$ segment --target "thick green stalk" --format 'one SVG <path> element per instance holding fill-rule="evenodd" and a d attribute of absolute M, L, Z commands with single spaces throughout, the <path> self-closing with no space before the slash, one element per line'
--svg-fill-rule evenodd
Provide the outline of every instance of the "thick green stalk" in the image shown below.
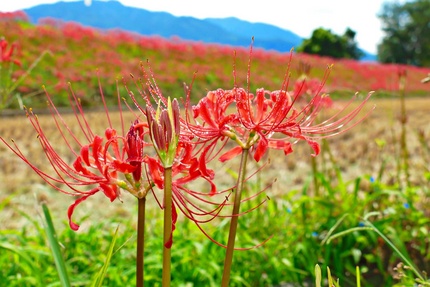
<path fill-rule="evenodd" d="M 170 239 L 172 232 L 172 168 L 170 167 L 164 169 L 164 222 L 163 245 L 163 259 L 162 282 L 162 287 L 169 287 L 171 280 L 171 248 L 167 248 L 165 245 Z"/>
<path fill-rule="evenodd" d="M 137 236 L 137 247 L 136 270 L 136 287 L 144 287 L 144 249 L 145 217 L 145 213 L 146 197 L 138 198 L 138 213 Z"/>
<path fill-rule="evenodd" d="M 249 150 L 247 149 L 243 149 L 240 166 L 239 173 L 237 181 L 237 186 L 234 195 L 234 202 L 231 220 L 227 246 L 222 280 L 221 287 L 228 287 L 229 283 L 232 263 L 236 235 L 237 231 L 238 219 L 238 215 L 240 210 L 241 196 L 242 191 L 246 174 L 246 167 Z"/>

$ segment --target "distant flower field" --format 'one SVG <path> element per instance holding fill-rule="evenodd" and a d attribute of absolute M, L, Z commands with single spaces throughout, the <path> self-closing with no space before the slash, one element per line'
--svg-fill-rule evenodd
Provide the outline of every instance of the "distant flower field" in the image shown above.
<path fill-rule="evenodd" d="M 149 61 L 160 86 L 166 95 L 173 97 L 184 97 L 184 83 L 190 85 L 195 77 L 191 98 L 196 103 L 207 91 L 222 87 L 227 88 L 232 87 L 233 56 L 236 52 L 236 71 L 246 71 L 249 55 L 249 49 L 184 41 L 178 38 L 166 39 L 154 36 L 149 37 L 118 30 L 101 31 L 70 22 L 65 23 L 54 19 L 45 19 L 37 25 L 30 24 L 22 12 L 0 14 L 0 32 L 9 42 L 17 44 L 17 55 L 24 69 L 16 70 L 14 77 L 19 77 L 32 62 L 44 52 L 49 52 L 38 64 L 33 71 L 20 86 L 18 90 L 26 99 L 23 103 L 32 106 L 40 106 L 44 97 L 41 87 L 44 84 L 50 93 L 55 94 L 54 101 L 56 105 L 67 105 L 67 88 L 69 81 L 85 106 L 99 106 L 99 95 L 98 79 L 99 77 L 104 91 L 113 103 L 116 92 L 116 80 L 122 90 L 122 78 L 129 82 L 130 74 L 139 75 L 140 63 Z M 311 67 L 309 77 L 322 78 L 328 65 L 334 65 L 326 84 L 327 91 L 334 96 L 348 98 L 356 92 L 378 91 L 376 97 L 393 95 L 398 89 L 399 73 L 405 69 L 407 80 L 406 90 L 409 96 L 418 96 L 428 94 L 429 86 L 420 82 L 429 73 L 430 69 L 399 65 L 386 65 L 348 60 L 338 60 L 299 53 L 295 53 L 291 65 L 292 81 L 301 76 L 301 66 L 305 64 Z M 289 62 L 290 54 L 254 49 L 253 54 L 251 90 L 261 87 L 280 89 L 285 71 Z M 246 72 L 242 72 L 237 75 L 238 86 L 246 84 Z"/>

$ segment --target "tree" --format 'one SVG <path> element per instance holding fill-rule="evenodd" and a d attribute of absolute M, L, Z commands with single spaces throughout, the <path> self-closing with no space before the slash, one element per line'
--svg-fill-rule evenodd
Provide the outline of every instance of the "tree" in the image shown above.
<path fill-rule="evenodd" d="M 378 60 L 383 63 L 399 63 L 420 66 L 429 66 L 430 64 L 430 7 L 430 0 L 419 0 L 411 2 L 407 2 L 403 4 L 395 3 L 384 3 L 381 14 L 377 16 L 382 20 L 382 29 L 385 35 L 382 41 L 378 46 Z"/>
<path fill-rule="evenodd" d="M 356 34 L 357 33 L 349 28 L 345 31 L 344 35 L 340 36 L 333 33 L 329 30 L 322 28 L 315 29 L 309 39 L 305 39 L 302 43 L 297 49 L 298 52 L 302 52 L 310 54 L 315 54 L 323 56 L 329 56 L 335 58 L 343 58 L 358 59 L 363 56 L 363 52 L 357 47 L 357 43 L 354 39 Z"/>

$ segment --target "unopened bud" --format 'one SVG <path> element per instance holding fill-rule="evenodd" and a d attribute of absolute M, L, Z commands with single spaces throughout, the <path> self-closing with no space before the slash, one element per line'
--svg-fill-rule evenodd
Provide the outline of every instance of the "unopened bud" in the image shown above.
<path fill-rule="evenodd" d="M 157 153 L 165 168 L 172 166 L 174 160 L 179 139 L 180 129 L 180 117 L 179 104 L 175 98 L 172 102 L 169 97 L 168 102 L 167 109 L 162 109 L 160 102 L 154 116 L 154 111 L 151 107 L 147 107 L 146 112 L 149 128 L 151 140 Z"/>

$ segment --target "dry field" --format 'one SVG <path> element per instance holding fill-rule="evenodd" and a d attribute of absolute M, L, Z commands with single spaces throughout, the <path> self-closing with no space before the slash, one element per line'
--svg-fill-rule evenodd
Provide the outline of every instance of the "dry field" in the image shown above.
<path fill-rule="evenodd" d="M 346 181 L 361 176 L 377 176 L 382 167 L 383 171 L 382 181 L 391 184 L 397 182 L 398 169 L 398 161 L 400 157 L 400 146 L 399 142 L 401 127 L 399 120 L 400 110 L 399 101 L 373 98 L 367 105 L 367 110 L 376 104 L 376 108 L 369 117 L 351 130 L 328 140 L 326 146 L 330 152 L 325 151 L 317 159 L 319 168 L 334 177 L 332 165 L 334 160 L 340 168 Z M 20 211 L 34 217 L 38 212 L 37 199 L 44 198 L 53 209 L 54 217 L 66 221 L 66 208 L 73 202 L 73 198 L 48 189 L 41 179 L 24 163 L 3 145 L 0 145 L 0 228 L 19 228 L 25 221 Z M 413 98 L 406 101 L 407 115 L 407 144 L 409 155 L 411 182 L 415 185 L 429 185 L 424 174 L 429 171 L 430 153 L 428 144 L 430 137 L 430 98 Z M 276 177 L 277 181 L 268 193 L 271 197 L 290 190 L 298 189 L 311 179 L 310 155 L 312 150 L 304 143 L 299 143 L 294 146 L 295 152 L 287 157 L 275 152 L 270 152 L 271 163 L 263 172 L 261 176 L 267 183 Z M 33 128 L 24 115 L 17 116 L 0 118 L 0 135 L 7 140 L 13 138 L 25 154 L 38 164 L 47 164 Z M 124 203 L 116 202 L 112 204 L 100 194 L 84 202 L 76 211 L 75 218 L 90 214 L 92 219 L 110 214 L 129 216 L 134 213 L 135 203 L 131 196 L 124 196 Z M 96 112 L 87 113 L 92 127 L 99 127 L 101 133 L 106 126 L 104 114 Z M 41 114 L 39 118 L 46 128 L 46 133 L 52 134 L 53 143 L 58 136 L 50 116 Z M 215 170 L 225 170 L 228 166 L 215 163 Z M 117 112 L 110 115 L 114 121 L 119 119 Z M 367 180 L 362 180 L 362 188 L 365 193 Z M 68 150 L 60 144 L 58 148 L 60 152 Z M 69 121 L 73 116 L 69 114 L 64 116 Z M 74 129 L 79 130 L 78 125 L 70 125 Z M 223 172 L 222 179 L 228 174 Z M 131 121 L 131 116 L 126 123 Z"/>

